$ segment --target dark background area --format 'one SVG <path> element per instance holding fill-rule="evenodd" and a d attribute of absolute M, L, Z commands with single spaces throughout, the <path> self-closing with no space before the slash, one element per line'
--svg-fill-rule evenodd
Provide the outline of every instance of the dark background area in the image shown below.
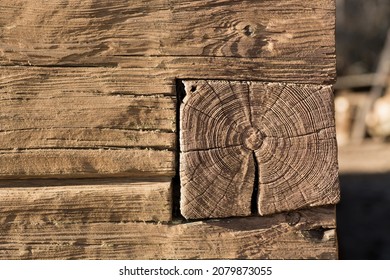
<path fill-rule="evenodd" d="M 379 56 L 386 38 L 387 31 L 390 26 L 390 0 L 336 0 L 337 5 L 336 12 L 336 32 L 337 72 L 338 76 L 375 72 L 377 65 Z"/>
<path fill-rule="evenodd" d="M 363 168 L 357 172 L 344 173 L 342 167 L 340 173 L 341 201 L 337 208 L 338 238 L 340 259 L 390 259 L 390 173 L 381 173 L 378 169 L 377 173 L 364 172 L 364 157 L 361 161 Z M 387 31 L 390 26 L 390 0 L 337 0 L 336 40 L 337 44 L 337 71 L 339 77 L 343 76 L 370 73 L 374 73 L 386 38 Z M 366 144 L 374 140 L 367 138 L 360 148 L 364 150 Z M 390 144 L 385 142 L 382 149 L 390 149 Z M 380 152 L 372 156 L 383 159 Z M 348 166 L 348 160 L 343 160 L 344 164 Z M 358 148 L 354 153 L 360 153 Z M 390 167 L 390 157 L 387 162 Z"/>
<path fill-rule="evenodd" d="M 342 199 L 337 208 L 337 212 L 339 251 L 339 255 L 340 259 L 390 259 L 390 173 L 382 174 L 345 174 L 340 176 L 341 192 Z"/>

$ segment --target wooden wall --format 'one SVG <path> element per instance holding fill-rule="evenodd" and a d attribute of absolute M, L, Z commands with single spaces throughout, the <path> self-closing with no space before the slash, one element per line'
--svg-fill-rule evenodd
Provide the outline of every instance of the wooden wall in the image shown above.
<path fill-rule="evenodd" d="M 186 221 L 173 216 L 173 178 L 177 173 L 177 85 L 181 80 L 194 79 L 282 82 L 319 85 L 331 85 L 335 82 L 334 1 L 262 0 L 235 1 L 121 0 L 110 1 L 90 0 L 82 1 L 2 0 L 0 6 L 0 259 L 46 259 L 217 258 L 337 258 L 334 206 L 327 206 L 262 217 L 256 216 L 218 220 Z"/>

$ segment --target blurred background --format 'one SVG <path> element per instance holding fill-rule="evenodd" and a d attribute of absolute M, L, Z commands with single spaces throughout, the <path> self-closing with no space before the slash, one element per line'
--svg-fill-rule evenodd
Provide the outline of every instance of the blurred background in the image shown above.
<path fill-rule="evenodd" d="M 336 34 L 337 52 L 337 70 L 338 78 L 335 88 L 335 104 L 337 136 L 339 145 L 339 156 L 341 195 L 341 202 L 337 207 L 337 216 L 340 259 L 390 259 L 390 28 L 390 0 L 336 0 L 337 6 Z"/>

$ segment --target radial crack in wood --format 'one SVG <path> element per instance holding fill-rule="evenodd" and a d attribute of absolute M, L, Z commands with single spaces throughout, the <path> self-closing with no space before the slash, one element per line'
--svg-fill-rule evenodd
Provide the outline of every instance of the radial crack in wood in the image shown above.
<path fill-rule="evenodd" d="M 339 199 L 337 149 L 335 135 L 332 87 L 325 86 L 279 83 L 212 81 L 201 80 L 193 81 L 184 81 L 186 94 L 180 109 L 180 171 L 182 192 L 181 201 L 181 211 L 184 217 L 191 219 L 214 217 L 245 216 L 250 214 L 251 206 L 251 196 L 257 187 L 257 196 L 258 212 L 262 215 L 319 205 L 336 204 Z M 259 178 L 255 179 L 255 160 L 258 165 Z M 258 181 L 258 186 L 253 185 Z"/>
<path fill-rule="evenodd" d="M 191 217 L 202 217 L 206 212 L 209 217 L 221 217 L 225 216 L 226 210 L 226 205 L 229 205 L 229 210 L 232 216 L 237 216 L 250 215 L 251 212 L 250 205 L 246 203 L 251 200 L 251 190 L 245 188 L 245 186 L 254 184 L 254 163 L 251 154 L 244 154 L 242 147 L 230 147 L 218 149 L 206 150 L 189 152 L 181 154 L 181 161 L 186 161 L 186 168 L 181 170 L 182 177 L 181 182 L 183 187 L 181 193 L 182 196 L 181 209 L 189 209 Z M 189 217 L 187 213 L 185 216 Z"/>

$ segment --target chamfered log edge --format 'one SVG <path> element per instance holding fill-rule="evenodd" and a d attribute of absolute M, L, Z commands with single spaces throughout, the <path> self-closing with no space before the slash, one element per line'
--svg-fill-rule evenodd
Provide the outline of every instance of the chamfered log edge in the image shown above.
<path fill-rule="evenodd" d="M 124 178 L 84 179 L 62 179 L 56 180 L 52 179 L 18 180 L 0 180 L 0 217 L 1 224 L 14 223 L 22 224 L 27 222 L 35 224 L 47 223 L 51 224 L 68 223 L 86 223 L 109 222 L 115 223 L 133 221 L 155 221 L 166 222 L 171 220 L 172 214 L 171 178 L 128 179 Z"/>
<path fill-rule="evenodd" d="M 97 223 L 75 224 L 60 223 L 56 224 L 44 223 L 32 223 L 28 219 L 24 223 L 2 222 L 0 229 L 0 259 L 7 259 L 337 259 L 337 245 L 335 227 L 335 206 L 314 208 L 287 213 L 271 215 L 266 217 L 252 217 L 202 221 L 187 223 L 181 223 L 173 222 L 168 224 L 156 223 Z"/>
<path fill-rule="evenodd" d="M 180 166 L 181 188 L 181 211 L 184 217 L 191 219 L 250 215 L 254 189 L 258 187 L 257 202 L 259 215 L 264 215 L 311 206 L 334 204 L 339 201 L 338 170 L 333 104 L 333 94 L 331 86 L 303 84 L 197 80 L 184 80 L 186 95 L 180 107 Z"/>

